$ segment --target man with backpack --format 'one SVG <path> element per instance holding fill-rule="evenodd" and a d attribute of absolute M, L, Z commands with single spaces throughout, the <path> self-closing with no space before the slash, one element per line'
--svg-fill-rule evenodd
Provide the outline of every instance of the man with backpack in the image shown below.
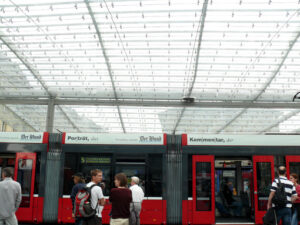
<path fill-rule="evenodd" d="M 101 187 L 98 185 L 102 180 L 103 175 L 102 171 L 98 169 L 93 169 L 95 170 L 91 170 L 91 181 L 80 190 L 77 194 L 75 198 L 74 209 L 74 215 L 79 218 L 83 220 L 83 225 L 102 225 L 102 214 L 103 206 L 105 205 L 105 201 Z"/>
<path fill-rule="evenodd" d="M 268 200 L 268 209 L 274 207 L 275 209 L 276 214 L 277 218 L 277 223 L 278 225 L 280 221 L 282 218 L 282 224 L 285 225 L 291 225 L 291 212 L 292 202 L 296 200 L 297 196 L 297 194 L 294 186 L 293 183 L 286 178 L 286 168 L 283 166 L 279 166 L 278 171 L 279 177 L 274 180 L 272 184 L 271 191 Z"/>

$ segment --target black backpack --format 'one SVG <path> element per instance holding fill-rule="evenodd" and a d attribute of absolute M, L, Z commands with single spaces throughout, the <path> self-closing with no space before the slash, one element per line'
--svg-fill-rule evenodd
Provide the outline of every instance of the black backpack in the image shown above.
<path fill-rule="evenodd" d="M 272 203 L 276 205 L 274 206 L 277 208 L 282 208 L 286 207 L 287 202 L 288 204 L 287 195 L 285 191 L 285 184 L 283 183 L 281 183 L 280 178 L 278 178 L 277 189 L 274 196 L 272 200 Z"/>

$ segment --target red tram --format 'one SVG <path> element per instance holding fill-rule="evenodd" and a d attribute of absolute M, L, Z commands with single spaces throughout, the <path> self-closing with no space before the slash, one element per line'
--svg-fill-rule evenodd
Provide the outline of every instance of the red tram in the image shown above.
<path fill-rule="evenodd" d="M 15 179 L 21 183 L 22 189 L 22 203 L 16 214 L 20 222 L 47 223 L 72 223 L 70 193 L 73 185 L 72 175 L 80 171 L 88 178 L 90 169 L 99 168 L 103 171 L 105 188 L 103 190 L 105 196 L 109 197 L 109 192 L 113 185 L 114 174 L 125 171 L 129 180 L 131 176 L 138 176 L 141 180 L 141 185 L 145 192 L 145 199 L 142 206 L 141 219 L 141 224 L 204 224 L 227 223 L 249 223 L 262 224 L 262 217 L 266 211 L 266 206 L 270 185 L 276 174 L 276 168 L 280 165 L 286 165 L 288 174 L 293 173 L 300 174 L 300 138 L 296 135 L 211 135 L 189 134 L 177 135 L 155 134 L 99 134 L 69 133 L 59 134 L 37 133 L 0 133 L 0 169 L 7 166 L 13 166 L 15 170 Z M 237 207 L 227 204 L 223 189 L 227 185 L 230 189 Z M 103 223 L 109 223 L 109 217 L 110 205 L 106 205 L 103 211 Z"/>
<path fill-rule="evenodd" d="M 45 170 L 46 156 L 48 144 L 48 133 L 34 133 L 14 132 L 12 133 L 0 133 L 0 172 L 4 166 L 5 167 L 9 166 L 15 168 L 14 179 L 20 183 L 22 188 L 22 202 L 16 214 L 19 221 L 41 223 L 43 220 L 43 202 L 44 196 L 43 189 L 43 185 L 45 181 L 43 174 Z"/>

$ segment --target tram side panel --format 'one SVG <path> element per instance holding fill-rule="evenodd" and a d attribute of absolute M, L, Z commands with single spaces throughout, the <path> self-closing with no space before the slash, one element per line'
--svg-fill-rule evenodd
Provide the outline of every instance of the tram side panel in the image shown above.
<path fill-rule="evenodd" d="M 48 133 L 39 133 L 17 132 L 13 133 L 0 133 L 0 170 L 5 167 L 13 167 L 15 171 L 14 174 L 14 179 L 18 181 L 21 185 L 22 191 L 22 201 L 18 210 L 16 213 L 17 217 L 20 222 L 43 223 L 43 210 L 44 188 L 44 177 L 40 174 L 44 174 L 46 159 L 46 155 L 48 144 Z"/>
<path fill-rule="evenodd" d="M 58 220 L 59 223 L 73 223 L 72 212 L 72 205 L 70 197 L 71 190 L 74 185 L 72 175 L 77 172 L 82 172 L 89 183 L 90 175 L 90 170 L 95 169 L 101 169 L 103 173 L 103 193 L 108 203 L 109 190 L 114 187 L 114 174 L 121 172 L 125 172 L 128 177 L 128 182 L 130 185 L 130 176 L 137 176 L 141 179 L 140 183 L 145 192 L 145 198 L 142 204 L 141 219 L 141 224 L 166 224 L 166 202 L 162 196 L 164 182 L 163 177 L 163 162 L 165 147 L 164 145 L 160 146 L 132 145 L 116 145 L 115 143 L 111 145 L 96 145 L 74 144 L 69 144 L 64 142 L 63 149 L 64 159 L 62 183 L 62 189 L 60 194 Z M 102 220 L 103 224 L 109 224 L 111 207 L 111 204 L 106 204 L 102 212 Z"/>
<path fill-rule="evenodd" d="M 126 164 L 126 162 L 113 162 L 114 159 L 118 158 L 119 154 L 113 154 L 101 153 L 101 150 L 95 154 L 91 153 L 79 154 L 81 153 L 66 153 L 65 155 L 63 195 L 59 200 L 59 211 L 58 222 L 65 223 L 74 222 L 72 215 L 72 203 L 70 197 L 70 193 L 73 186 L 72 175 L 78 171 L 82 171 L 88 181 L 90 179 L 89 172 L 91 169 L 100 168 L 103 172 L 103 182 L 105 185 L 103 191 L 104 195 L 108 202 L 108 198 L 110 190 L 113 186 L 113 177 L 115 173 L 124 172 L 128 175 L 128 183 L 130 183 L 130 176 L 137 176 L 141 178 L 141 185 L 145 192 L 145 199 L 142 204 L 141 219 L 142 224 L 163 224 L 165 220 L 164 212 L 165 212 L 164 206 L 165 208 L 164 200 L 162 200 L 162 181 L 161 177 L 162 173 L 162 154 L 148 154 L 142 157 L 136 165 L 131 161 Z M 102 219 L 104 224 L 109 223 L 109 214 L 111 210 L 111 205 L 107 203 L 102 212 Z M 126 157 L 132 158 L 129 153 Z"/>

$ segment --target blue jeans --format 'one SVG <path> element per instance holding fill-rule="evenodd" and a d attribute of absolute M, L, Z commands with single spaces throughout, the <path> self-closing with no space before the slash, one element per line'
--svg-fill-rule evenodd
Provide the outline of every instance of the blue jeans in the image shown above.
<path fill-rule="evenodd" d="M 297 208 L 295 208 L 292 214 L 291 225 L 298 225 L 298 215 Z"/>
<path fill-rule="evenodd" d="M 282 219 L 282 225 L 291 225 L 291 219 L 292 213 L 291 208 L 290 208 L 284 207 L 286 208 L 276 209 L 277 220 L 277 224 L 279 224 L 280 220 Z"/>

